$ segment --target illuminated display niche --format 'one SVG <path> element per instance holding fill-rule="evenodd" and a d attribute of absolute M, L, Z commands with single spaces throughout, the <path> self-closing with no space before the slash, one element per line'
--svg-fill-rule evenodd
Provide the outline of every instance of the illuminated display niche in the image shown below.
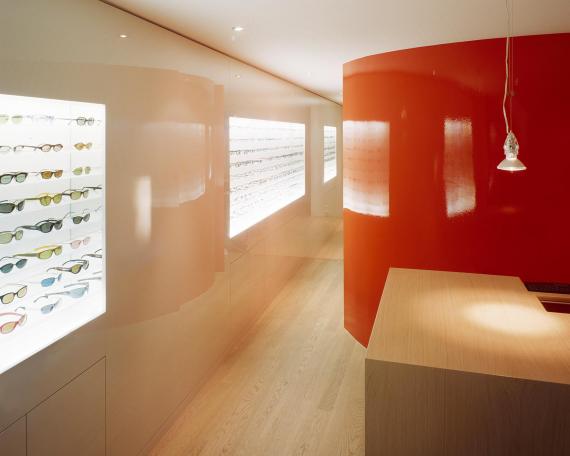
<path fill-rule="evenodd" d="M 105 105 L 5 95 L 0 95 L 0 369 L 2 373 L 105 312 L 105 266 L 104 261 Z"/>
<path fill-rule="evenodd" d="M 230 213 L 229 236 L 233 237 L 242 232 L 301 197 L 305 195 L 305 124 L 229 117 L 229 133 L 230 149 L 229 154 L 230 202 L 229 207 Z"/>
<path fill-rule="evenodd" d="M 323 149 L 324 159 L 323 182 L 326 182 L 337 176 L 337 163 L 336 140 L 336 127 L 332 126 L 324 126 L 324 145 Z"/>

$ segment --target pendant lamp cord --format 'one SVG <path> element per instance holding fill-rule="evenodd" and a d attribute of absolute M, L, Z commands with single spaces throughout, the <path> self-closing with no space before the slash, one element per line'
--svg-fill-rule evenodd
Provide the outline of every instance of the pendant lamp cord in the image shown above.
<path fill-rule="evenodd" d="M 509 75 L 510 71 L 509 64 L 510 45 L 511 23 L 509 3 L 509 0 L 505 0 L 507 15 L 507 26 L 508 26 L 506 42 L 505 63 L 505 80 L 503 102 L 503 113 L 507 135 L 510 131 L 509 122 L 507 115 L 506 105 L 507 97 L 509 90 Z"/>

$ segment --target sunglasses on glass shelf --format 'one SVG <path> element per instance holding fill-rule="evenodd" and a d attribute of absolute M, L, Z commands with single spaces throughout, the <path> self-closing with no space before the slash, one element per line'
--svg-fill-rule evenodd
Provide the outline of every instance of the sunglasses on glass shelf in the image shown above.
<path fill-rule="evenodd" d="M 12 303 L 15 299 L 17 297 L 21 299 L 22 298 L 27 294 L 27 285 L 15 284 L 11 286 L 21 287 L 15 291 L 14 291 L 6 293 L 0 295 L 0 302 L 3 304 L 7 305 Z"/>
<path fill-rule="evenodd" d="M 38 284 L 42 286 L 40 287 L 46 288 L 50 287 L 61 280 L 62 278 L 62 273 L 58 273 L 60 274 L 50 274 L 47 276 L 38 281 L 33 281 L 30 283 Z"/>
<path fill-rule="evenodd" d="M 95 251 L 96 252 L 85 254 L 81 257 L 89 257 L 98 259 L 102 259 L 103 258 L 102 249 L 99 249 Z"/>
<path fill-rule="evenodd" d="M 77 239 L 70 242 L 69 243 L 72 249 L 78 249 L 81 245 L 85 245 L 84 246 L 88 245 L 91 239 L 89 236 L 88 236 L 83 239 Z"/>
<path fill-rule="evenodd" d="M 24 225 L 19 228 L 30 230 L 34 230 L 39 231 L 46 234 L 51 232 L 54 228 L 59 231 L 63 225 L 63 219 L 58 220 L 56 219 L 47 219 L 39 222 L 34 225 Z"/>
<path fill-rule="evenodd" d="M 51 258 L 54 253 L 57 257 L 62 253 L 63 249 L 61 245 L 57 245 L 55 246 L 46 246 L 38 248 L 36 252 L 24 253 L 15 255 L 18 257 L 30 257 L 37 258 L 42 260 L 46 260 Z"/>
<path fill-rule="evenodd" d="M 90 213 L 87 213 L 83 215 L 74 215 L 68 214 L 68 215 L 71 219 L 73 223 L 77 225 L 82 223 L 83 222 L 88 222 L 90 219 Z"/>
<path fill-rule="evenodd" d="M 70 199 L 75 201 L 80 199 L 83 195 L 83 198 L 88 198 L 89 192 L 89 188 L 85 187 L 81 189 L 71 189 L 63 192 L 63 195 L 68 196 Z"/>
<path fill-rule="evenodd" d="M 59 169 L 60 170 L 44 170 L 34 173 L 34 175 L 40 175 L 42 179 L 47 180 L 47 179 L 51 179 L 52 177 L 59 178 L 63 175 L 63 170 Z"/>
<path fill-rule="evenodd" d="M 92 148 L 93 144 L 90 142 L 86 143 L 80 142 L 74 144 L 75 149 L 79 151 L 84 150 L 89 150 Z"/>
<path fill-rule="evenodd" d="M 64 263 L 63 266 L 49 268 L 48 271 L 53 270 L 63 272 L 69 272 L 73 274 L 77 274 L 83 270 L 87 270 L 89 267 L 89 261 L 82 259 L 78 259 L 74 260 L 69 260 Z M 64 266 L 71 263 L 75 263 L 70 266 Z"/>
<path fill-rule="evenodd" d="M 53 151 L 58 152 L 62 150 L 64 145 L 60 144 L 43 144 L 41 145 L 36 145 L 38 146 L 30 145 L 18 145 L 13 147 L 12 150 L 15 152 L 19 152 L 24 150 L 25 149 L 39 150 L 43 152 L 49 152 L 53 150 Z"/>
<path fill-rule="evenodd" d="M 11 272 L 15 266 L 19 269 L 21 269 L 26 265 L 28 260 L 23 258 L 19 259 L 14 257 L 7 256 L 9 257 L 4 257 L 0 259 L 0 263 L 4 260 L 16 260 L 13 262 L 8 262 L 0 266 L 0 272 L 6 274 Z"/>
<path fill-rule="evenodd" d="M 9 184 L 14 180 L 18 183 L 23 183 L 26 179 L 28 177 L 28 173 L 26 172 L 14 172 L 10 173 L 7 173 L 0 175 L 0 184 L 5 184 L 3 185 Z"/>
<path fill-rule="evenodd" d="M 27 315 L 18 311 L 25 311 L 25 308 L 19 306 L 14 312 L 0 313 L 0 318 L 3 319 L 3 317 L 12 317 L 11 321 L 5 322 L 7 323 L 0 324 L 0 334 L 6 335 L 12 332 L 18 326 L 24 325 L 27 319 Z M 19 317 L 15 320 L 14 317 Z"/>
<path fill-rule="evenodd" d="M 41 194 L 36 197 L 30 198 L 26 198 L 26 201 L 39 201 L 42 206 L 49 206 L 52 202 L 55 204 L 59 204 L 62 200 L 64 193 L 59 193 L 53 194 L 51 195 L 47 193 L 42 193 L 44 194 Z"/>
<path fill-rule="evenodd" d="M 68 121 L 69 124 L 75 123 L 80 126 L 90 126 L 95 125 L 96 121 L 93 117 L 88 118 L 84 117 L 79 117 L 75 118 L 56 118 L 56 120 L 61 120 Z"/>
<path fill-rule="evenodd" d="M 25 200 L 17 201 L 10 201 L 4 200 L 6 201 L 0 201 L 0 213 L 7 214 L 9 214 L 16 210 L 21 212 L 24 209 L 25 205 Z"/>
<path fill-rule="evenodd" d="M 55 296 L 68 296 L 72 298 L 77 299 L 81 298 L 88 292 L 89 288 L 89 282 L 82 283 L 77 283 L 65 285 L 64 288 L 75 287 L 71 289 L 59 292 L 49 293 L 45 295 L 46 297 Z"/>
<path fill-rule="evenodd" d="M 80 176 L 84 174 L 87 175 L 91 173 L 91 169 L 93 169 L 89 166 L 84 166 L 86 167 L 78 167 L 72 170 L 73 174 L 76 176 Z"/>
<path fill-rule="evenodd" d="M 4 114 L 0 114 L 0 125 L 6 124 L 7 123 L 11 120 L 13 124 L 19 124 L 23 122 L 24 118 L 24 116 L 20 115 L 16 115 L 12 116 Z"/>
<path fill-rule="evenodd" d="M 84 189 L 90 189 L 95 191 L 102 190 L 102 185 L 98 185 L 96 186 L 85 186 Z"/>
<path fill-rule="evenodd" d="M 23 235 L 23 230 L 19 228 L 15 229 L 17 230 L 12 231 L 8 231 L 0 232 L 0 244 L 7 244 L 11 242 L 12 240 L 16 240 L 18 241 L 22 239 Z"/>
<path fill-rule="evenodd" d="M 61 298 L 53 297 L 44 295 L 39 297 L 34 300 L 34 304 L 38 304 L 41 306 L 38 308 L 29 308 L 29 310 L 37 310 L 44 314 L 48 314 L 52 312 L 61 302 Z"/>

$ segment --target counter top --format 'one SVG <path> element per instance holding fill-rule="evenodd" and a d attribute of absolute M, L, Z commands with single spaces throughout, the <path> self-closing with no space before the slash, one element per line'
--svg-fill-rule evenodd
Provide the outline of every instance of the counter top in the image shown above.
<path fill-rule="evenodd" d="M 570 386 L 570 314 L 547 312 L 535 294 L 528 292 L 521 280 L 515 277 L 392 268 L 389 272 L 367 351 L 367 359 L 450 370 L 565 384 Z"/>

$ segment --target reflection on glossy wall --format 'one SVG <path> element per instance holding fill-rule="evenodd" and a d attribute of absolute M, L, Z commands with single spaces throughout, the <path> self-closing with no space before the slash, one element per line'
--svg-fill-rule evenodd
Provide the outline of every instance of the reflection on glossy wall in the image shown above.
<path fill-rule="evenodd" d="M 277 120 L 307 124 L 307 145 L 315 133 L 321 137 L 325 120 L 340 119 L 340 108 L 335 104 L 113 8 L 95 0 L 24 0 L 3 5 L 0 20 L 0 93 L 73 100 L 107 105 L 107 314 L 0 376 L 0 449 L 4 430 L 34 409 L 34 428 L 27 428 L 28 447 L 39 448 L 49 435 L 34 431 L 42 428 L 42 420 L 50 420 L 58 429 L 99 442 L 106 422 L 107 455 L 133 456 L 148 446 L 184 401 L 189 400 L 306 258 L 318 255 L 320 245 L 339 227 L 337 221 L 309 217 L 309 209 L 315 184 L 309 182 L 307 195 L 229 241 L 228 236 L 228 118 L 232 116 Z M 89 414 L 72 384 L 81 379 L 81 390 L 106 391 L 106 409 L 98 404 L 97 413 Z M 65 401 L 73 401 L 73 409 L 82 410 L 81 420 L 65 411 Z M 311 120 L 315 109 L 322 113 L 322 120 Z M 307 164 L 313 158 L 307 146 Z M 43 403 L 58 390 L 57 398 Z"/>
<path fill-rule="evenodd" d="M 520 157 L 529 169 L 517 174 L 496 170 L 503 157 L 502 146 L 506 135 L 501 106 L 504 86 L 504 40 L 488 40 L 427 47 L 371 56 L 346 64 L 344 68 L 344 130 L 345 326 L 361 343 L 367 344 L 389 266 L 516 275 L 526 281 L 570 283 L 570 215 L 567 209 L 570 196 L 570 137 L 567 133 L 570 117 L 567 107 L 570 100 L 570 65 L 565 56 L 570 48 L 570 34 L 518 37 L 513 40 L 514 84 L 512 123 L 520 144 Z"/>

